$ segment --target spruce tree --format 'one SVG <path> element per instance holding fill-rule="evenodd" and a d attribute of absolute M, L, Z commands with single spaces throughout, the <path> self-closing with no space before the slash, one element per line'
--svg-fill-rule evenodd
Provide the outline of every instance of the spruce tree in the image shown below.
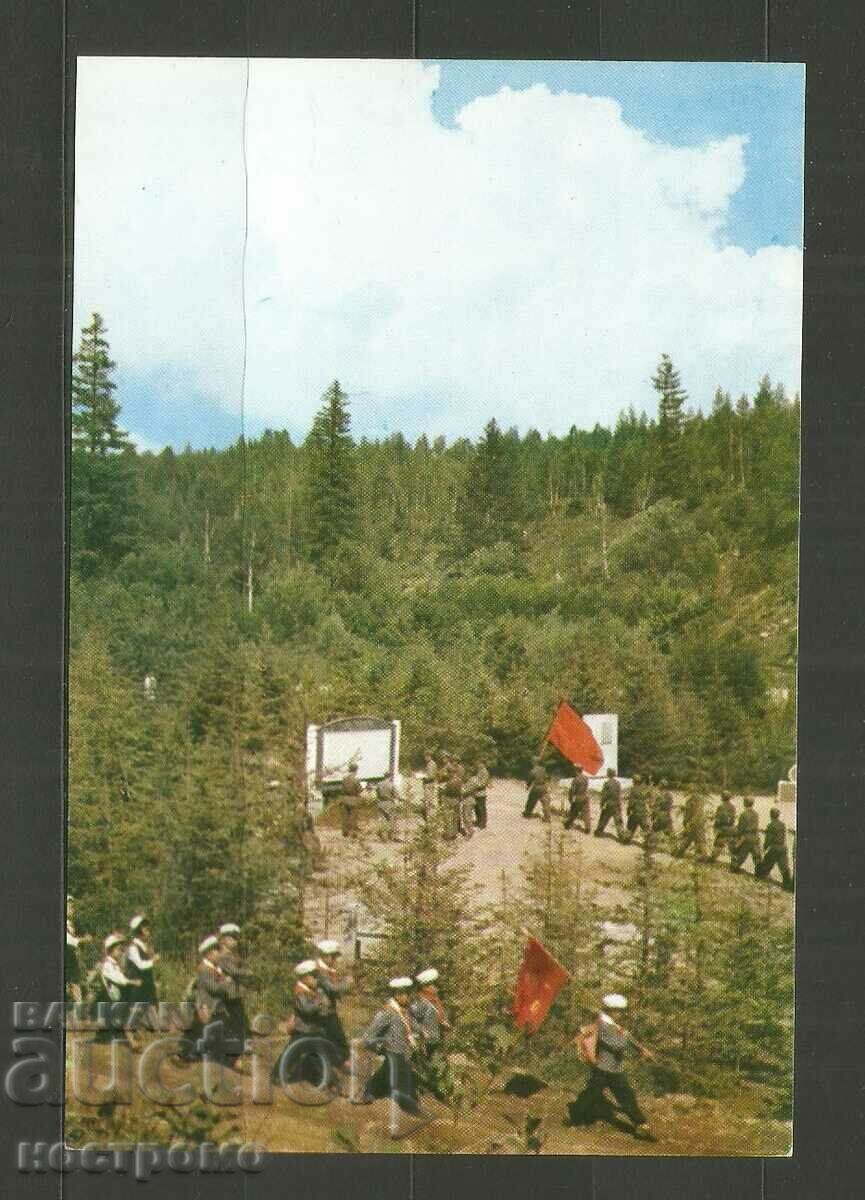
<path fill-rule="evenodd" d="M 661 461 L 661 471 L 657 490 L 660 495 L 680 496 L 683 484 L 684 468 L 681 443 L 684 426 L 684 406 L 688 393 L 682 388 L 679 374 L 668 355 L 662 354 L 660 362 L 652 379 L 652 385 L 659 395 L 657 431 Z"/>
<path fill-rule="evenodd" d="M 521 450 L 519 438 L 515 430 L 504 434 L 493 417 L 488 423 L 469 464 L 462 500 L 459 511 L 466 547 L 471 550 L 513 538 L 516 532 L 520 511 L 520 482 L 519 477 Z"/>
<path fill-rule="evenodd" d="M 71 388 L 72 418 L 71 552 L 73 564 L 84 574 L 91 574 L 103 566 L 111 566 L 133 545 L 136 511 L 131 456 L 134 452 L 125 432 L 118 425 L 120 406 L 114 398 L 115 384 L 111 376 L 116 364 L 110 358 L 105 325 L 100 313 L 94 313 L 89 324 L 82 329 L 79 351 L 73 357 L 73 372 Z"/>
<path fill-rule="evenodd" d="M 305 444 L 308 460 L 308 497 L 309 513 L 308 532 L 311 558 L 318 561 L 324 560 L 338 543 L 356 533 L 358 516 L 353 439 L 350 433 L 350 418 L 347 396 L 336 379 L 326 392 Z"/>

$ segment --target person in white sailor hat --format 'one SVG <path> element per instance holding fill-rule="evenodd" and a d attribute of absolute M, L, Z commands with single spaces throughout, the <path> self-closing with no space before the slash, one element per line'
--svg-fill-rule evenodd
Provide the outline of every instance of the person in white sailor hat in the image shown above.
<path fill-rule="evenodd" d="M 110 1004 L 110 1019 L 106 1028 L 102 1028 L 96 1036 L 97 1041 L 126 1037 L 125 1028 L 129 999 L 140 986 L 139 981 L 130 979 L 123 970 L 122 963 L 128 939 L 122 932 L 114 931 L 105 938 L 103 944 L 104 955 L 98 967 L 91 977 L 93 984 L 93 999 L 99 1004 Z"/>
<path fill-rule="evenodd" d="M 417 1069 L 419 1082 L 422 1091 L 428 1091 L 443 1101 L 452 1091 L 453 1085 L 449 1064 L 442 1048 L 445 1033 L 451 1026 L 437 988 L 439 973 L 436 968 L 430 967 L 422 970 L 414 977 L 418 988 L 411 1003 L 411 1012 L 421 1037 L 423 1054 L 419 1056 Z"/>
<path fill-rule="evenodd" d="M 345 1063 L 349 1057 L 349 1046 L 345 1031 L 338 1013 L 338 1001 L 353 986 L 353 980 L 350 975 L 340 978 L 337 961 L 341 954 L 339 943 L 332 939 L 322 939 L 315 944 L 319 955 L 316 966 L 319 984 L 328 1001 L 328 1009 L 325 1016 L 325 1035 L 334 1044 L 339 1064 Z"/>
<path fill-rule="evenodd" d="M 274 1064 L 272 1080 L 283 1084 L 304 1080 L 318 1087 L 336 1082 L 335 1068 L 338 1064 L 338 1055 L 329 1035 L 327 1020 L 330 1010 L 330 1001 L 322 986 L 318 960 L 309 958 L 300 962 L 294 968 L 295 980 L 292 999 L 293 1012 L 287 1023 L 290 1034 L 288 1042 Z"/>
<path fill-rule="evenodd" d="M 246 966 L 238 951 L 241 932 L 239 924 L 227 922 L 219 926 L 218 932 L 219 946 L 217 961 L 221 970 L 230 980 L 229 991 L 224 1004 L 224 1014 L 226 1042 L 229 1052 L 226 1056 L 228 1062 L 233 1065 L 244 1052 L 249 1034 L 249 1025 L 242 993 L 243 987 L 253 981 L 253 974 Z"/>
<path fill-rule="evenodd" d="M 196 1045 L 204 1032 L 204 1027 L 212 1020 L 223 1019 L 224 1006 L 231 984 L 229 977 L 222 971 L 218 961 L 219 939 L 215 934 L 205 936 L 198 946 L 199 960 L 195 972 L 186 989 L 184 1000 L 193 1005 L 193 1019 L 183 1038 L 179 1057 L 189 1060 L 201 1057 Z"/>
<path fill-rule="evenodd" d="M 365 1096 L 367 1100 L 391 1096 L 402 1110 L 413 1115 L 419 1115 L 415 1075 L 411 1059 L 419 1045 L 419 1031 L 411 1012 L 411 993 L 415 984 L 410 976 L 397 976 L 388 981 L 389 999 L 376 1015 L 360 1039 L 364 1047 L 384 1056 L 384 1061 L 368 1082 Z"/>
<path fill-rule="evenodd" d="M 628 1006 L 626 997 L 618 993 L 609 993 L 603 997 L 596 1025 L 597 1036 L 595 1057 L 588 1083 L 568 1109 L 568 1123 L 572 1125 L 592 1124 L 605 1108 L 604 1091 L 609 1090 L 624 1113 L 632 1121 L 634 1135 L 642 1140 L 655 1141 L 654 1137 L 648 1129 L 645 1115 L 640 1108 L 636 1096 L 624 1069 L 625 1052 L 632 1051 L 644 1058 L 653 1059 L 653 1055 L 617 1023 Z"/>
<path fill-rule="evenodd" d="M 154 1009 L 158 1002 L 154 968 L 160 957 L 154 950 L 149 920 L 146 914 L 140 913 L 132 917 L 130 924 L 131 938 L 127 947 L 124 962 L 124 970 L 129 978 L 140 980 L 140 987 L 135 999 L 136 1006 L 148 1006 L 146 1011 L 139 1008 L 132 1016 L 130 1027 L 134 1028 L 143 1022 L 153 1027 L 153 1020 L 155 1013 L 148 1010 Z"/>

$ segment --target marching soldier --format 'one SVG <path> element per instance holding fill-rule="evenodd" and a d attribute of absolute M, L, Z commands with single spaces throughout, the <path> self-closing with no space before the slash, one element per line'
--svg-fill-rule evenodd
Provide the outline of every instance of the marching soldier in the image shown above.
<path fill-rule="evenodd" d="M 482 761 L 478 761 L 475 771 L 466 784 L 466 792 L 470 798 L 473 808 L 474 826 L 479 829 L 485 829 L 487 825 L 487 793 L 490 777 L 486 764 Z"/>
<path fill-rule="evenodd" d="M 463 782 L 462 770 L 458 762 L 447 754 L 443 771 L 439 774 L 440 800 L 440 809 L 443 820 L 443 838 L 448 841 L 454 841 L 463 828 L 462 816 Z"/>
<path fill-rule="evenodd" d="M 789 864 L 787 848 L 787 831 L 785 823 L 780 819 L 780 810 L 774 806 L 770 811 L 770 820 L 764 832 L 764 853 L 761 861 L 754 871 L 758 878 L 768 878 L 773 866 L 778 866 L 781 875 L 784 889 L 792 893 L 794 886 Z"/>
<path fill-rule="evenodd" d="M 124 970 L 129 979 L 140 980 L 140 989 L 135 997 L 135 1004 L 147 1006 L 146 1015 L 142 1014 L 142 1019 L 150 1028 L 154 1027 L 158 997 L 154 971 L 155 965 L 159 960 L 159 955 L 154 951 L 150 924 L 146 914 L 138 914 L 130 920 L 131 939 L 127 948 L 124 963 Z M 129 1026 L 134 1029 L 141 1022 L 134 1011 Z"/>
<path fill-rule="evenodd" d="M 543 821 L 548 824 L 550 820 L 550 805 L 549 786 L 547 773 L 542 764 L 540 756 L 535 756 L 532 760 L 532 767 L 529 775 L 527 800 L 522 814 L 523 818 L 531 818 L 536 804 L 540 801 L 542 807 Z"/>
<path fill-rule="evenodd" d="M 727 850 L 732 859 L 734 851 L 734 845 L 736 821 L 736 812 L 731 794 L 727 791 L 722 791 L 720 802 L 715 812 L 713 824 L 715 836 L 713 847 L 709 858 L 709 862 L 715 862 L 723 850 Z"/>
<path fill-rule="evenodd" d="M 625 1072 L 623 1062 L 626 1051 L 634 1051 L 642 1057 L 652 1059 L 652 1054 L 638 1043 L 617 1023 L 617 1019 L 627 1007 L 627 999 L 619 994 L 610 994 L 603 997 L 601 1010 L 597 1019 L 597 1034 L 596 1051 L 588 1083 L 568 1109 L 569 1125 L 593 1124 L 604 1103 L 604 1090 L 609 1090 L 622 1110 L 632 1122 L 634 1137 L 651 1142 L 656 1140 L 647 1127 L 646 1118 L 639 1106 L 636 1096 Z"/>
<path fill-rule="evenodd" d="M 620 841 L 624 839 L 621 785 L 615 775 L 613 768 L 607 768 L 607 776 L 602 787 L 600 799 L 600 811 L 598 823 L 594 833 L 596 837 L 602 836 L 609 821 L 613 820 L 617 835 Z"/>
<path fill-rule="evenodd" d="M 320 956 L 316 963 L 318 984 L 328 1000 L 328 1006 L 324 1013 L 323 1028 L 324 1035 L 333 1043 L 336 1053 L 336 1062 L 341 1065 L 346 1062 L 349 1056 L 349 1044 L 337 1008 L 339 999 L 353 987 L 353 980 L 351 976 L 340 977 L 337 960 L 341 955 L 339 944 L 330 938 L 317 942 L 316 947 Z"/>
<path fill-rule="evenodd" d="M 675 852 L 677 857 L 682 857 L 692 845 L 698 859 L 705 860 L 706 854 L 706 832 L 705 799 L 700 783 L 694 783 L 684 805 L 682 834 Z"/>
<path fill-rule="evenodd" d="M 376 798 L 379 821 L 378 832 L 380 841 L 399 841 L 396 831 L 396 811 L 399 798 L 397 791 L 390 779 L 384 778 L 376 786 Z"/>
<path fill-rule="evenodd" d="M 453 1090 L 449 1067 L 442 1048 L 445 1032 L 451 1028 L 436 986 L 440 973 L 434 968 L 427 968 L 416 974 L 417 993 L 410 1005 L 410 1011 L 420 1035 L 423 1053 L 418 1069 L 423 1088 L 429 1091 L 442 1101 Z"/>
<path fill-rule="evenodd" d="M 659 840 L 664 840 L 671 846 L 674 838 L 673 808 L 674 804 L 673 798 L 668 789 L 668 782 L 662 779 L 659 791 L 655 798 L 652 819 L 652 834 Z"/>
<path fill-rule="evenodd" d="M 591 834 L 591 807 L 589 793 L 588 780 L 580 764 L 576 764 L 575 775 L 568 790 L 569 809 L 564 822 L 564 828 L 569 830 L 577 819 L 582 820 L 584 833 Z"/>
<path fill-rule="evenodd" d="M 626 800 L 627 816 L 627 829 L 623 840 L 627 843 L 632 842 L 637 830 L 641 830 L 646 838 L 650 833 L 647 793 L 642 783 L 640 774 L 634 774 L 633 783 Z"/>
<path fill-rule="evenodd" d="M 743 803 L 744 808 L 739 817 L 734 836 L 735 849 L 731 856 L 730 870 L 734 873 L 739 873 L 746 858 L 750 855 L 754 864 L 755 872 L 759 867 L 761 859 L 759 832 L 759 818 L 754 806 L 754 799 L 749 796 L 743 796 Z"/>
<path fill-rule="evenodd" d="M 395 1100 L 401 1109 L 413 1115 L 419 1115 L 415 1076 L 412 1064 L 412 1057 L 419 1044 L 418 1031 L 410 1010 L 410 994 L 413 987 L 412 979 L 406 976 L 391 979 L 389 983 L 390 999 L 376 1015 L 361 1039 L 366 1048 L 384 1056 L 384 1061 L 367 1083 L 365 1099 L 373 1099 L 388 1096 Z"/>
<path fill-rule="evenodd" d="M 290 1035 L 287 1043 L 274 1064 L 271 1077 L 274 1082 L 286 1083 L 304 1080 L 317 1086 L 331 1077 L 333 1069 L 337 1066 L 338 1052 L 329 1038 L 327 1024 L 330 1002 L 323 988 L 316 960 L 308 959 L 297 964 L 294 969 L 295 977 L 292 1000 L 293 1011 L 286 1023 Z"/>
<path fill-rule="evenodd" d="M 358 764 L 352 760 L 349 764 L 349 774 L 342 779 L 340 801 L 342 809 L 342 834 L 344 838 L 351 839 L 357 838 L 359 823 L 359 807 L 361 803 L 362 786 L 358 777 Z"/>
<path fill-rule="evenodd" d="M 249 1032 L 249 1026 L 242 991 L 243 987 L 253 979 L 253 973 L 245 966 L 239 952 L 240 927 L 234 923 L 224 923 L 218 930 L 218 953 L 216 958 L 221 970 L 229 978 L 228 990 L 224 1000 L 226 1037 L 229 1050 L 228 1060 L 240 1057 L 244 1052 Z"/>

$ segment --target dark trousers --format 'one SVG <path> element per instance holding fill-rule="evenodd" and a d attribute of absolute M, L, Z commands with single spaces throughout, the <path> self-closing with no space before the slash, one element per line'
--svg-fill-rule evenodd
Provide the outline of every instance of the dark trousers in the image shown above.
<path fill-rule="evenodd" d="M 578 820 L 582 820 L 584 829 L 587 834 L 591 832 L 591 817 L 590 802 L 588 798 L 584 798 L 570 801 L 570 806 L 564 822 L 564 828 L 569 829 Z"/>
<path fill-rule="evenodd" d="M 623 838 L 623 824 L 621 810 L 614 808 L 602 808 L 595 832 L 595 836 L 601 836 L 610 820 L 613 819 L 618 838 Z"/>
<path fill-rule="evenodd" d="M 786 847 L 770 847 L 765 853 L 761 861 L 755 870 L 756 877 L 767 878 L 773 867 L 777 865 L 781 874 L 784 887 L 788 890 L 793 890 L 793 881 L 789 866 L 788 854 Z"/>
<path fill-rule="evenodd" d="M 649 819 L 647 814 L 642 814 L 638 813 L 630 813 L 627 819 L 627 829 L 626 840 L 631 841 L 639 828 L 645 835 L 649 835 L 650 827 Z"/>
<path fill-rule="evenodd" d="M 486 794 L 482 794 L 474 796 L 475 824 L 478 829 L 485 829 L 487 825 L 487 799 Z"/>
<path fill-rule="evenodd" d="M 374 1099 L 392 1096 L 403 1110 L 414 1115 L 419 1113 L 414 1072 L 410 1060 L 403 1054 L 387 1053 L 382 1063 L 370 1079 L 366 1089 L 367 1096 Z"/>
<path fill-rule="evenodd" d="M 550 801 L 548 792 L 530 788 L 528 794 L 526 804 L 523 813 L 523 817 L 531 817 L 538 802 L 542 804 L 543 820 L 548 822 L 550 819 Z"/>
<path fill-rule="evenodd" d="M 605 1103 L 603 1094 L 605 1089 L 609 1089 L 621 1109 L 635 1125 L 643 1125 L 647 1120 L 639 1106 L 635 1094 L 625 1073 L 612 1073 L 593 1068 L 589 1080 L 585 1088 L 568 1107 L 571 1124 L 592 1123 L 602 1111 Z"/>
<path fill-rule="evenodd" d="M 732 857 L 734 850 L 734 841 L 732 833 L 726 830 L 723 829 L 716 831 L 713 847 L 710 856 L 710 861 L 715 862 L 723 850 L 727 850 Z"/>
<path fill-rule="evenodd" d="M 754 865 L 755 873 L 760 869 L 761 857 L 758 834 L 749 834 L 741 837 L 731 844 L 731 870 L 736 871 L 740 870 L 747 857 L 751 857 Z"/>

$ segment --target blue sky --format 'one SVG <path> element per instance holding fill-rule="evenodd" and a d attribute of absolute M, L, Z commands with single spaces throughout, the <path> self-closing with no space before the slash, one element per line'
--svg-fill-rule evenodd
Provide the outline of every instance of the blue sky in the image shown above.
<path fill-rule="evenodd" d="M 270 426 L 303 438 L 324 390 L 336 376 L 350 394 L 356 434 L 477 436 L 493 414 L 502 425 L 555 431 L 613 423 L 622 408 L 655 409 L 650 377 L 662 351 L 673 355 L 695 408 L 709 405 L 716 385 L 751 392 L 764 371 L 797 391 L 800 361 L 803 69 L 797 65 L 325 60 L 252 60 L 243 146 L 245 66 L 242 60 L 80 59 L 76 132 L 75 327 L 98 308 L 108 325 L 124 425 L 142 448 L 227 445 L 238 437 L 246 329 L 245 415 L 249 436 Z M 248 222 L 245 211 L 244 157 L 248 165 Z"/>

